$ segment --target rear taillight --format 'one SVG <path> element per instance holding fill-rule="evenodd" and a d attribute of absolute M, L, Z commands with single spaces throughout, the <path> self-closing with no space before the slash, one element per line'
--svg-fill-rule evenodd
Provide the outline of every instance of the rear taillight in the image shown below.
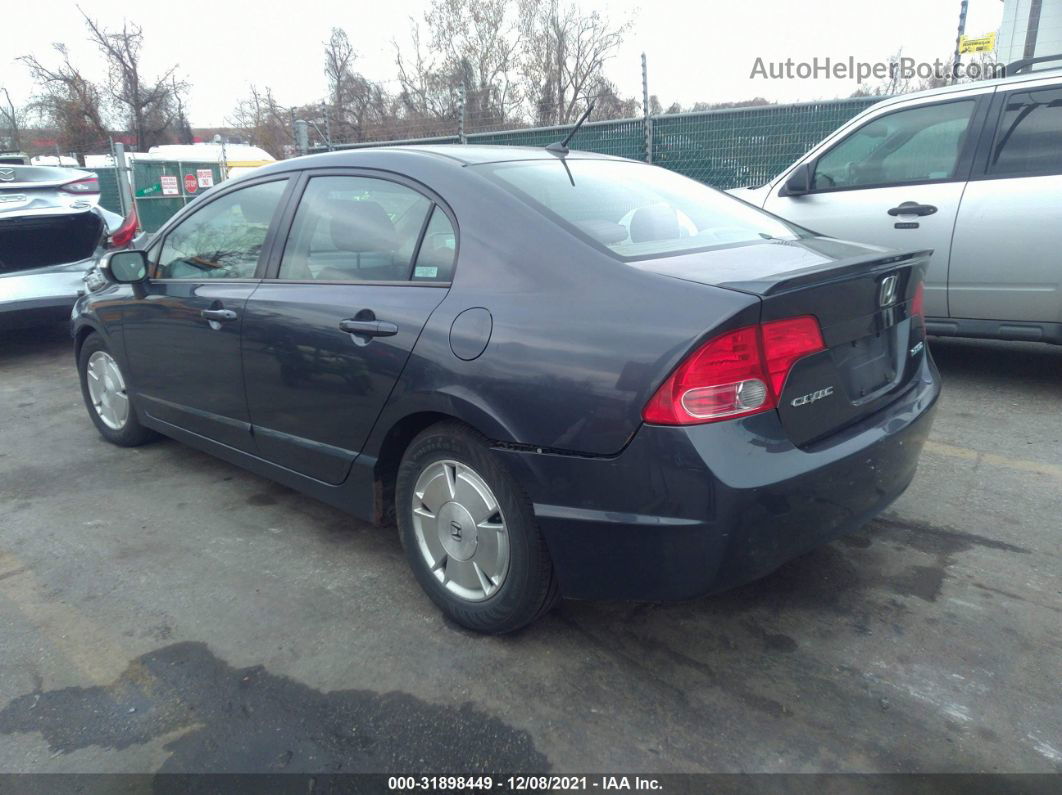
<path fill-rule="evenodd" d="M 125 247 L 130 244 L 137 231 L 138 225 L 138 217 L 134 206 L 118 228 L 110 236 L 108 244 L 108 248 L 120 249 Z"/>
<path fill-rule="evenodd" d="M 792 366 L 798 359 L 825 349 L 816 317 L 801 316 L 738 329 L 710 340 L 685 359 L 662 384 L 643 410 L 643 421 L 654 424 L 687 425 L 747 416 L 774 408 Z"/>
<path fill-rule="evenodd" d="M 62 191 L 75 194 L 96 194 L 100 193 L 99 183 L 97 177 L 92 176 L 65 184 L 60 187 Z"/>
<path fill-rule="evenodd" d="M 910 312 L 912 316 L 916 316 L 924 320 L 925 316 L 924 307 L 924 283 L 920 282 L 917 286 L 911 302 Z"/>

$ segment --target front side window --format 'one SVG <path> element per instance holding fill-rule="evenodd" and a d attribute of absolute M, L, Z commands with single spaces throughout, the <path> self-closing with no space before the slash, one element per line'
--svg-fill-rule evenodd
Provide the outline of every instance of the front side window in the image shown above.
<path fill-rule="evenodd" d="M 990 174 L 1006 175 L 1062 174 L 1062 88 L 1052 87 L 1009 95 L 998 126 L 989 164 Z"/>
<path fill-rule="evenodd" d="M 913 108 L 884 115 L 864 125 L 820 157 L 815 167 L 813 190 L 872 187 L 953 179 L 975 104 L 973 99 Z"/>
<path fill-rule="evenodd" d="M 719 191 L 665 169 L 628 161 L 567 158 L 477 165 L 500 185 L 547 215 L 623 259 L 635 259 L 771 239 L 796 239 L 803 233 L 796 227 Z"/>
<path fill-rule="evenodd" d="M 328 176 L 311 178 L 301 199 L 282 258 L 279 273 L 280 279 L 326 281 L 409 281 L 413 256 L 432 202 L 420 193 L 402 185 L 380 179 L 360 177 Z"/>
<path fill-rule="evenodd" d="M 210 203 L 176 226 L 165 238 L 156 271 L 156 278 L 193 280 L 254 278 L 271 221 L 287 185 L 286 179 L 251 186 L 234 191 Z"/>

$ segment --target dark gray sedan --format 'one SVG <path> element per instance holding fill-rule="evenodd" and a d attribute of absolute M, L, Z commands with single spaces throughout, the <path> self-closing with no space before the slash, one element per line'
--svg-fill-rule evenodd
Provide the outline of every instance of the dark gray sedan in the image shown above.
<path fill-rule="evenodd" d="M 761 577 L 794 556 L 863 524 L 897 497 L 911 481 L 940 388 L 924 339 L 921 288 L 928 252 L 897 253 L 817 236 L 710 188 L 654 166 L 580 152 L 461 146 L 364 150 L 283 161 L 221 186 L 174 217 L 143 252 L 114 252 L 100 262 L 108 285 L 78 301 L 74 329 L 77 359 L 88 414 L 106 440 L 136 446 L 160 432 L 380 524 L 397 523 L 414 573 L 429 596 L 456 622 L 485 633 L 516 630 L 546 612 L 559 597 L 681 600 Z"/>

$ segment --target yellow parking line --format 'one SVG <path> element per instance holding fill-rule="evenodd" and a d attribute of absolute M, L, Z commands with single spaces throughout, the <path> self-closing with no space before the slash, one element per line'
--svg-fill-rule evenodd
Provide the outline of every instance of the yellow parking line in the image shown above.
<path fill-rule="evenodd" d="M 92 684 L 103 685 L 114 681 L 128 665 L 132 653 L 113 642 L 114 634 L 71 606 L 48 596 L 48 588 L 40 582 L 32 570 L 12 554 L 0 549 L 0 599 L 8 600 L 28 622 L 36 628 L 45 642 L 52 644 L 78 673 Z"/>
<path fill-rule="evenodd" d="M 994 453 L 984 452 L 972 449 L 929 440 L 925 444 L 924 451 L 941 455 L 983 463 L 997 467 L 1044 475 L 1062 480 L 1062 466 L 1025 459 L 1014 458 Z"/>

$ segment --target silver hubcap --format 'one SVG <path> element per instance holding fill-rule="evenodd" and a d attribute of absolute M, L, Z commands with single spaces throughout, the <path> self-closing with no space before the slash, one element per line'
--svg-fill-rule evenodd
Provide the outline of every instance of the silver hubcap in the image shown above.
<path fill-rule="evenodd" d="M 108 427 L 114 430 L 121 430 L 127 422 L 129 410 L 129 402 L 123 377 L 113 357 L 107 352 L 97 351 L 90 356 L 87 367 L 87 378 L 90 397 L 93 405 L 102 422 Z"/>
<path fill-rule="evenodd" d="M 493 595 L 503 584 L 509 568 L 510 554 L 505 519 L 491 490 L 483 479 L 467 465 L 451 460 L 433 462 L 422 472 L 415 486 L 413 498 L 413 528 L 419 549 L 434 576 L 453 594 L 470 601 L 481 601 Z"/>

